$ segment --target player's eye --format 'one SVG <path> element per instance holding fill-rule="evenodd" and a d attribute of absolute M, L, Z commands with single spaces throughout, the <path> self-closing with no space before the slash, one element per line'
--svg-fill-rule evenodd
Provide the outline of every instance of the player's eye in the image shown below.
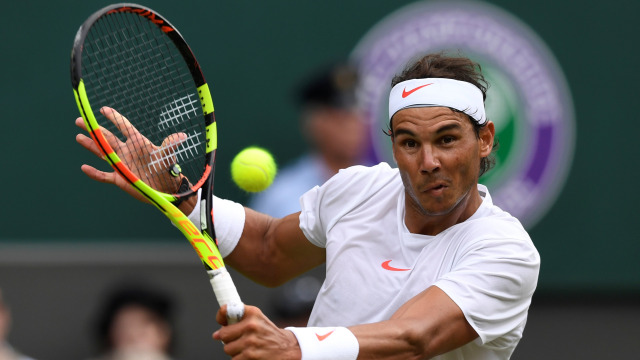
<path fill-rule="evenodd" d="M 443 136 L 441 140 L 443 144 L 450 144 L 454 142 L 455 141 L 455 137 L 453 136 Z"/>

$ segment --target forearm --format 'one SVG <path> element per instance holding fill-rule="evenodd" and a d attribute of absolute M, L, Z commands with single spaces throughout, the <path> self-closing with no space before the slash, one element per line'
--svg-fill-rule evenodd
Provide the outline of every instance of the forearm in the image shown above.
<path fill-rule="evenodd" d="M 436 355 L 430 346 L 430 339 L 428 334 L 424 334 L 421 330 L 422 324 L 416 324 L 411 321 L 405 320 L 390 320 L 377 323 L 354 326 L 349 328 L 354 334 L 358 340 L 359 348 L 358 360 L 373 359 L 397 360 L 416 359 L 428 359 Z"/>
<path fill-rule="evenodd" d="M 376 323 L 347 327 L 324 327 L 286 328 L 295 334 L 298 344 L 293 344 L 293 348 L 299 348 L 303 359 L 308 360 L 348 359 L 352 360 L 359 359 L 423 359 L 430 358 L 431 354 L 426 351 L 428 347 L 424 345 L 429 341 L 424 341 L 424 334 L 417 330 L 420 326 L 405 320 L 392 320 Z"/>
<path fill-rule="evenodd" d="M 453 350 L 473 340 L 478 336 L 467 322 L 462 312 L 444 292 L 436 287 L 430 287 L 407 302 L 387 321 L 347 327 L 312 327 L 280 329 L 265 317 L 258 308 L 246 305 L 244 318 L 238 323 L 223 327 L 213 334 L 214 339 L 224 341 L 225 353 L 240 358 L 244 354 L 251 354 L 251 358 L 262 359 L 322 360 L 337 359 L 361 360 L 372 359 L 427 359 Z M 226 307 L 222 306 L 215 319 L 222 325 L 226 325 Z"/>
<path fill-rule="evenodd" d="M 306 239 L 299 226 L 299 213 L 293 214 L 280 219 L 274 218 L 245 207 L 235 202 L 214 197 L 212 203 L 213 207 L 214 225 L 221 255 L 225 258 L 225 263 L 254 281 L 266 286 L 277 286 L 323 263 L 325 259 L 325 250 L 314 246 Z M 186 201 L 181 205 L 181 210 L 190 212 L 189 218 L 196 223 L 200 223 L 200 205 L 196 198 L 196 202 Z"/>
<path fill-rule="evenodd" d="M 479 336 L 467 321 L 459 307 L 439 287 L 433 286 L 425 290 L 408 301 L 387 321 L 350 327 L 358 339 L 360 347 L 360 354 L 358 359 L 427 359 L 451 351 L 465 345 Z"/>

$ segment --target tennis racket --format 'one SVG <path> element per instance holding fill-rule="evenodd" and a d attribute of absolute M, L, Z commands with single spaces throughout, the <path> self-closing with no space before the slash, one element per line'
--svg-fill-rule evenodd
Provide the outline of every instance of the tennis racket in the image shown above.
<path fill-rule="evenodd" d="M 227 305 L 229 322 L 233 323 L 242 318 L 244 307 L 216 245 L 212 206 L 213 178 L 217 145 L 217 130 L 210 90 L 195 56 L 177 29 L 155 11 L 136 4 L 122 3 L 106 7 L 93 14 L 82 24 L 75 37 L 71 58 L 71 77 L 76 101 L 87 130 L 108 163 L 140 193 L 170 219 L 189 241 L 203 263 L 220 306 Z M 201 188 L 200 226 L 196 227 L 177 207 L 178 203 L 197 194 Z"/>

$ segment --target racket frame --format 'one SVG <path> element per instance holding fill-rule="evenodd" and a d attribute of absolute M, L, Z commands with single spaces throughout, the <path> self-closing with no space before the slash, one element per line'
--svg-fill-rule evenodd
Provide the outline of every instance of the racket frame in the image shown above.
<path fill-rule="evenodd" d="M 176 28 L 158 13 L 146 7 L 131 3 L 120 3 L 105 7 L 91 15 L 80 27 L 75 37 L 71 57 L 71 76 L 75 99 L 88 131 L 107 161 L 116 172 L 125 179 L 140 193 L 168 217 L 190 242 L 206 269 L 220 305 L 232 303 L 237 310 L 241 301 L 226 269 L 222 258 L 217 247 L 215 231 L 213 224 L 213 214 L 211 201 L 213 193 L 213 179 L 217 146 L 217 128 L 211 94 L 201 69 L 191 49 Z M 206 147 L 203 176 L 183 193 L 169 194 L 155 190 L 144 182 L 124 165 L 103 134 L 89 102 L 82 76 L 82 53 L 85 39 L 91 28 L 101 17 L 118 12 L 127 12 L 142 16 L 158 26 L 172 41 L 184 59 L 195 83 L 204 115 Z M 177 200 L 195 195 L 201 189 L 201 200 L 200 229 L 196 227 L 190 219 L 173 204 Z M 230 318 L 240 319 L 243 314 L 230 314 Z"/>

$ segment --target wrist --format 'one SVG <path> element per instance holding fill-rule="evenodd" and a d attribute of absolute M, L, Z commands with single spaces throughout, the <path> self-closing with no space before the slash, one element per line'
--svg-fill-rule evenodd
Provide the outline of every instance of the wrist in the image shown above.
<path fill-rule="evenodd" d="M 213 222 L 218 248 L 223 258 L 228 256 L 234 250 L 238 243 L 244 229 L 245 217 L 245 212 L 244 207 L 240 204 L 229 200 L 221 199 L 212 195 Z M 199 189 L 197 195 L 187 200 L 180 206 L 185 205 L 184 213 L 189 214 L 188 217 L 194 224 L 200 224 L 202 220 L 201 216 L 212 216 L 209 214 L 201 214 L 207 209 L 201 209 L 201 193 L 202 189 Z"/>
<path fill-rule="evenodd" d="M 174 201 L 174 206 L 178 207 L 183 213 L 188 214 L 192 211 L 194 206 L 198 199 L 194 199 L 197 193 L 193 193 L 185 197 L 177 197 L 177 201 Z M 182 175 L 179 181 L 177 191 L 176 189 L 175 194 L 182 194 L 186 192 L 190 189 L 191 185 L 188 180 L 186 176 Z M 188 201 L 191 200 L 190 204 L 191 204 L 190 208 L 182 205 Z"/>
<path fill-rule="evenodd" d="M 178 205 L 179 210 L 183 213 L 188 215 L 192 213 L 198 203 L 199 199 L 200 198 L 196 196 L 192 196 L 184 200 L 179 204 Z"/>
<path fill-rule="evenodd" d="M 245 212 L 244 208 L 241 204 L 228 200 L 212 196 L 212 203 L 214 222 L 214 226 L 218 248 L 223 258 L 228 256 L 236 247 L 243 232 L 245 223 Z"/>
<path fill-rule="evenodd" d="M 346 327 L 308 327 L 304 328 L 288 327 L 284 329 L 291 331 L 295 336 L 299 345 L 301 356 L 301 360 L 356 360 L 359 352 L 359 344 L 357 339 L 353 333 Z"/>
<path fill-rule="evenodd" d="M 300 346 L 296 337 L 294 333 L 287 329 L 282 330 L 285 335 L 286 341 L 286 351 L 282 354 L 283 358 L 295 360 L 299 360 L 303 358 L 302 357 Z"/>

